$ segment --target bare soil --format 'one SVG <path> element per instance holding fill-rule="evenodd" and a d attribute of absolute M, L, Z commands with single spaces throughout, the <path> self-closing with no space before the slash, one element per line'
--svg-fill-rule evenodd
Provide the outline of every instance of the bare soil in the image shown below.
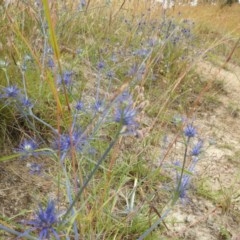
<path fill-rule="evenodd" d="M 227 93 L 220 96 L 220 100 L 221 104 L 211 112 L 201 113 L 201 117 L 195 120 L 201 135 L 211 143 L 205 150 L 202 158 L 199 162 L 196 171 L 196 175 L 191 189 L 188 193 L 188 199 L 186 202 L 177 204 L 166 220 L 169 231 L 167 231 L 165 239 L 186 239 L 215 240 L 231 239 L 235 240 L 240 239 L 240 128 L 240 67 L 228 64 L 225 69 L 213 65 L 208 62 L 201 62 L 198 66 L 198 71 L 207 81 L 212 78 L 217 79 L 222 79 Z M 48 159 L 40 158 L 38 159 L 28 159 L 16 160 L 0 164 L 0 211 L 3 218 L 8 217 L 19 222 L 24 214 L 21 210 L 37 208 L 34 203 L 39 202 L 37 198 L 42 195 L 48 196 L 54 192 L 55 187 L 50 179 L 56 169 L 52 161 Z M 37 162 L 43 165 L 44 169 L 49 169 L 40 175 L 35 175 L 29 174 L 29 169 L 28 165 L 33 162 Z M 0 239 L 14 239 L 4 233 L 0 231 Z"/>
<path fill-rule="evenodd" d="M 188 192 L 189 197 L 187 201 L 181 204 L 176 205 L 174 211 L 169 215 L 167 219 L 169 231 L 167 232 L 168 239 L 186 239 L 215 240 L 231 239 L 235 240 L 240 239 L 240 141 L 240 67 L 228 63 L 225 68 L 214 66 L 208 62 L 201 62 L 198 66 L 198 72 L 209 81 L 210 79 L 217 80 L 222 80 L 226 94 L 220 96 L 220 105 L 211 112 L 201 113 L 201 117 L 196 119 L 195 123 L 204 139 L 208 139 L 209 144 L 197 166 L 196 175 L 191 191 Z"/>

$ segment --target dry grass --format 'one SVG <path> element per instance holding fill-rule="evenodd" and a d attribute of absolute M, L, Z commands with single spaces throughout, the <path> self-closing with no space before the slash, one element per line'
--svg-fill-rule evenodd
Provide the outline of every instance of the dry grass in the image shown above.
<path fill-rule="evenodd" d="M 240 34 L 239 29 L 240 31 L 240 6 L 239 4 L 235 4 L 230 7 L 229 6 L 221 7 L 217 5 L 202 5 L 194 7 L 186 6 L 180 6 L 176 7 L 172 13 L 170 13 L 176 16 L 180 13 L 181 17 L 193 19 L 198 25 L 208 26 L 208 28 L 219 33 L 223 34 L 230 33 L 230 32 L 235 36 L 239 36 Z"/>
<path fill-rule="evenodd" d="M 182 19 L 183 18 L 193 20 L 195 23 L 195 34 L 199 41 L 199 47 L 204 49 L 208 47 L 211 43 L 215 42 L 219 42 L 218 47 L 215 48 L 214 51 L 209 52 L 208 57 L 213 63 L 218 65 L 220 59 L 220 66 L 224 62 L 230 62 L 234 64 L 239 64 L 240 54 L 240 46 L 239 42 L 240 36 L 240 4 L 235 4 L 231 6 L 227 6 L 223 7 L 219 5 L 202 5 L 194 7 L 188 6 L 177 6 L 175 9 L 168 12 L 169 15 L 178 18 Z"/>
<path fill-rule="evenodd" d="M 92 126 L 96 123 L 96 131 L 91 134 L 91 142 L 97 153 L 91 156 L 78 154 L 77 159 L 73 150 L 65 160 L 67 172 L 64 178 L 60 169 L 56 175 L 56 179 L 74 179 L 72 188 L 76 189 L 75 183 L 79 174 L 80 187 L 84 185 L 82 179 L 87 179 L 87 184 L 78 191 L 74 197 L 78 201 L 83 189 L 85 191 L 82 197 L 76 217 L 76 223 L 80 230 L 83 238 L 112 239 L 135 239 L 143 233 L 150 233 L 162 220 L 159 213 L 168 202 L 175 201 L 175 196 L 179 197 L 179 188 L 175 190 L 176 175 L 166 180 L 164 168 L 158 167 L 158 151 L 166 151 L 162 147 L 162 139 L 164 134 L 176 134 L 163 159 L 171 165 L 173 160 L 169 157 L 174 144 L 181 134 L 183 126 L 172 122 L 172 116 L 177 112 L 183 115 L 192 115 L 196 104 L 210 88 L 194 71 L 193 67 L 200 57 L 194 52 L 203 47 L 205 53 L 213 49 L 210 44 L 212 38 L 219 39 L 219 44 L 212 44 L 217 47 L 221 44 L 224 35 L 229 32 L 232 34 L 230 40 L 223 43 L 228 47 L 224 56 L 228 56 L 238 32 L 239 22 L 236 26 L 237 12 L 240 8 L 236 5 L 236 11 L 230 11 L 228 7 L 221 9 L 215 6 L 201 6 L 196 8 L 184 7 L 167 12 L 178 17 L 177 13 L 181 11 L 181 18 L 192 18 L 196 23 L 196 32 L 200 40 L 195 43 L 196 38 L 184 38 L 175 45 L 171 42 L 172 35 L 179 29 L 184 30 L 189 29 L 180 21 L 162 21 L 162 7 L 153 1 L 140 1 L 114 0 L 107 4 L 105 0 L 88 0 L 85 11 L 76 12 L 73 6 L 68 6 L 70 1 L 65 2 L 70 11 L 61 11 L 61 5 L 53 0 L 48 9 L 45 5 L 45 16 L 49 15 L 48 22 L 53 47 L 54 57 L 61 73 L 61 68 L 74 71 L 76 88 L 69 90 L 70 92 L 53 91 L 41 78 L 55 80 L 55 73 L 49 74 L 50 70 L 41 63 L 42 55 L 48 52 L 43 43 L 47 37 L 40 25 L 41 19 L 33 1 L 28 1 L 17 1 L 5 11 L 0 29 L 5 30 L 0 38 L 6 46 L 6 53 L 0 55 L 0 59 L 6 56 L 11 60 L 13 55 L 20 63 L 28 51 L 36 60 L 36 72 L 32 62 L 27 66 L 26 75 L 27 90 L 32 98 L 37 99 L 33 111 L 45 121 L 58 128 L 63 134 L 68 131 L 72 135 L 72 117 L 76 116 L 67 111 L 68 101 L 74 106 L 79 97 L 87 95 L 88 109 L 92 109 L 91 98 L 95 98 L 93 87 L 85 87 L 89 82 L 91 86 L 101 77 L 101 86 L 98 91 L 106 91 L 106 99 L 123 91 L 127 85 L 132 85 L 132 91 L 137 95 L 137 99 L 148 100 L 150 104 L 145 111 L 141 110 L 143 122 L 141 133 L 145 139 L 121 138 L 107 161 L 99 167 L 111 147 L 107 148 L 117 129 L 116 123 L 103 125 L 103 120 L 97 122 L 90 113 L 79 120 L 79 125 Z M 46 191 L 44 181 L 39 180 L 45 189 L 36 193 L 42 203 L 49 193 L 64 192 L 68 198 L 68 189 L 56 184 L 57 180 L 46 174 L 51 186 Z M 116 72 L 117 79 L 113 78 L 113 86 L 104 88 L 105 72 L 100 74 L 96 67 L 98 62 L 103 59 L 107 68 Z M 137 87 L 132 82 L 136 79 L 127 75 L 129 68 L 135 64 L 146 64 L 146 71 L 141 78 Z M 144 43 L 151 38 L 156 39 L 156 44 L 151 57 L 139 58 L 134 52 L 145 47 Z M 37 200 L 32 197 L 29 201 L 23 203 L 14 214 L 9 209 L 9 215 L 17 214 L 21 210 L 20 218 L 26 218 L 24 210 Z M 61 112 L 55 110 L 58 97 L 63 108 L 62 119 L 57 119 Z M 16 70 L 9 69 L 12 79 L 21 79 L 21 74 Z M 161 189 L 160 185 L 165 186 L 166 181 L 174 186 L 169 190 Z M 156 230 L 153 234 L 165 236 L 165 228 Z M 40 130 L 23 125 L 32 135 Z M 111 55 L 116 55 L 120 60 L 115 63 L 111 62 Z M 9 47 L 5 42 L 10 35 L 13 39 Z M 69 233 L 77 235 L 75 230 L 69 226 Z M 210 102 L 206 97 L 208 104 L 217 101 L 211 96 Z M 9 196 L 4 199 L 7 205 L 11 202 Z M 36 83 L 43 86 L 40 90 L 36 89 Z M 52 135 L 47 127 L 46 136 Z M 60 204 L 64 205 L 66 201 L 63 197 Z M 68 223 L 75 222 L 75 215 Z M 49 126 L 42 121 L 38 125 Z M 21 193 L 25 196 L 25 189 L 21 188 Z M 172 23 L 178 27 L 171 30 Z M 177 37 L 181 38 L 181 32 L 177 32 Z M 220 28 L 222 21 L 227 25 Z M 208 38 L 209 44 L 201 39 Z M 80 48 L 81 54 L 75 54 Z M 149 239 L 158 239 L 152 235 Z M 18 4 L 18 12 L 14 4 Z M 12 60 L 11 66 L 16 67 Z M 93 119 L 90 124 L 88 119 Z M 99 171 L 95 174 L 98 167 Z"/>

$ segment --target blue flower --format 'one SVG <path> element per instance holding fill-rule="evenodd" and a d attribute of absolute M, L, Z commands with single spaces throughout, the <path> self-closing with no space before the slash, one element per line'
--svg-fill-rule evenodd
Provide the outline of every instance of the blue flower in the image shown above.
<path fill-rule="evenodd" d="M 53 148 L 57 150 L 60 150 L 61 153 L 67 152 L 72 148 L 76 149 L 78 151 L 82 151 L 86 143 L 87 143 L 86 138 L 82 131 L 79 129 L 75 130 L 77 131 L 72 132 L 72 134 L 63 134 L 57 137 L 53 144 Z"/>
<path fill-rule="evenodd" d="M 115 116 L 115 121 L 127 126 L 136 125 L 136 122 L 134 118 L 135 118 L 136 114 L 136 110 L 131 107 L 131 105 L 130 105 L 123 108 L 117 108 Z"/>
<path fill-rule="evenodd" d="M 194 170 L 192 169 L 188 169 L 189 173 L 190 174 L 183 174 L 182 179 L 180 179 L 180 175 L 178 171 L 178 168 L 177 170 L 177 188 L 178 194 L 180 198 L 184 198 L 186 196 L 186 192 L 188 188 L 188 186 L 190 182 L 190 176 L 191 178 L 190 172 L 193 172 L 190 170 Z M 180 162 L 176 162 L 175 165 L 178 167 L 180 167 Z M 181 181 L 180 183 L 178 182 Z"/>
<path fill-rule="evenodd" d="M 84 109 L 84 103 L 81 101 L 79 101 L 77 102 L 75 107 L 77 111 L 80 111 Z"/>
<path fill-rule="evenodd" d="M 187 189 L 190 182 L 190 175 L 185 175 L 187 174 L 183 175 L 182 179 L 181 180 L 180 186 L 178 190 L 179 196 L 181 198 L 185 198 Z"/>
<path fill-rule="evenodd" d="M 50 58 L 47 63 L 48 67 L 50 68 L 54 68 L 55 66 L 54 62 L 52 58 Z"/>
<path fill-rule="evenodd" d="M 144 64 L 141 64 L 139 67 L 138 64 L 134 63 L 130 68 L 128 71 L 127 76 L 132 77 L 136 76 L 137 81 L 138 80 L 141 80 L 145 72 L 146 68 Z"/>
<path fill-rule="evenodd" d="M 32 102 L 26 97 L 22 98 L 21 100 L 23 107 L 30 108 L 34 107 L 33 106 Z"/>
<path fill-rule="evenodd" d="M 192 124 L 188 124 L 184 130 L 184 135 L 189 138 L 194 137 L 195 137 L 195 136 L 197 132 L 195 126 L 194 128 Z"/>
<path fill-rule="evenodd" d="M 114 72 L 110 70 L 110 72 L 109 70 L 106 74 L 108 79 L 113 79 L 115 75 L 115 73 Z"/>
<path fill-rule="evenodd" d="M 105 67 L 105 63 L 102 61 L 101 61 L 97 63 L 97 68 L 100 70 L 104 68 Z"/>
<path fill-rule="evenodd" d="M 123 91 L 117 98 L 117 103 L 124 104 L 131 104 L 133 103 L 131 93 L 130 95 L 129 91 Z"/>
<path fill-rule="evenodd" d="M 139 68 L 137 64 L 135 62 L 130 68 L 128 71 L 128 74 L 127 75 L 131 77 L 132 77 L 138 72 L 138 68 Z"/>
<path fill-rule="evenodd" d="M 31 163 L 30 165 L 29 163 L 30 172 L 31 174 L 35 174 L 39 175 L 41 173 L 42 167 L 40 164 L 35 163 Z"/>
<path fill-rule="evenodd" d="M 184 198 L 186 196 L 186 192 L 190 183 L 191 176 L 193 175 L 195 167 L 198 162 L 199 159 L 197 157 L 193 157 L 191 162 L 187 169 L 186 168 L 187 172 L 183 174 L 182 179 L 181 178 L 180 180 L 180 175 L 178 171 L 177 172 L 177 190 L 180 198 Z M 180 163 L 178 162 L 176 162 L 175 165 L 180 167 Z M 181 180 L 180 184 L 179 182 Z"/>
<path fill-rule="evenodd" d="M 5 87 L 3 90 L 4 92 L 3 97 L 8 98 L 14 98 L 18 97 L 20 91 L 16 86 L 12 85 L 12 86 Z"/>
<path fill-rule="evenodd" d="M 54 227 L 54 225 L 57 225 L 58 220 L 55 211 L 55 205 L 53 201 L 49 201 L 47 206 L 44 210 L 40 204 L 39 209 L 36 214 L 36 218 L 35 219 L 28 222 L 27 221 L 28 224 L 33 226 L 33 230 L 38 230 L 39 232 L 39 240 L 44 240 L 49 239 L 51 233 L 54 235 L 55 239 L 59 239 L 60 240 L 60 238 L 56 231 Z"/>
<path fill-rule="evenodd" d="M 203 143 L 202 139 L 201 141 L 200 139 L 195 146 L 193 148 L 191 152 L 191 155 L 194 156 L 198 156 L 201 152 L 202 147 Z"/>
<path fill-rule="evenodd" d="M 103 109 L 104 105 L 103 101 L 99 100 L 95 102 L 92 107 L 95 113 L 96 112 L 103 112 Z"/>
<path fill-rule="evenodd" d="M 72 79 L 73 72 L 71 72 L 67 71 L 63 73 L 63 80 L 66 85 L 69 85 L 71 83 Z"/>
<path fill-rule="evenodd" d="M 71 86 L 72 82 L 72 78 L 73 72 L 69 71 L 65 71 L 61 77 L 59 74 L 57 81 L 58 84 L 61 85 L 63 84 L 67 87 Z"/>
<path fill-rule="evenodd" d="M 36 156 L 36 154 L 35 150 L 36 150 L 38 146 L 35 141 L 31 140 L 28 140 L 24 139 L 22 143 L 20 145 L 18 149 L 15 150 L 19 153 L 21 153 L 22 157 Z"/>

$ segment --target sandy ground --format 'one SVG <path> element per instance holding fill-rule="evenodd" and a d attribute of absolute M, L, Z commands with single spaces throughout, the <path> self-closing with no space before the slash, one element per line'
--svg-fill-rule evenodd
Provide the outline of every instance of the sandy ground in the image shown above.
<path fill-rule="evenodd" d="M 193 179 L 191 188 L 188 192 L 188 198 L 185 202 L 177 204 L 167 218 L 166 222 L 169 230 L 165 232 L 166 237 L 158 239 L 193 239 L 206 240 L 217 239 L 222 240 L 227 239 L 231 239 L 235 240 L 240 239 L 240 134 L 240 93 L 240 67 L 228 64 L 225 69 L 213 65 L 207 62 L 201 62 L 198 66 L 198 70 L 207 81 L 212 78 L 217 79 L 222 79 L 224 83 L 224 88 L 227 93 L 220 96 L 221 104 L 211 112 L 201 113 L 201 117 L 196 119 L 196 124 L 201 135 L 205 139 L 210 143 L 204 151 L 203 155 L 197 166 L 196 173 Z M 3 216 L 11 217 L 15 215 L 18 220 L 17 214 L 23 209 L 32 209 L 32 205 L 37 202 L 36 195 L 30 194 L 33 192 L 46 195 L 50 192 L 54 192 L 54 185 L 50 184 L 49 177 L 33 175 L 29 176 L 29 169 L 26 164 L 37 161 L 29 159 L 20 161 L 18 160 L 7 163 L 1 163 L 0 168 L 0 211 Z M 50 176 L 54 171 L 54 167 L 48 159 L 41 158 L 36 160 L 49 170 L 46 175 Z M 13 239 L 7 236 L 0 232 L 0 239 Z"/>
<path fill-rule="evenodd" d="M 221 104 L 211 112 L 205 113 L 199 118 L 195 122 L 203 138 L 209 141 L 208 147 L 204 151 L 203 155 L 197 166 L 195 179 L 191 187 L 191 191 L 188 191 L 188 199 L 183 203 L 176 205 L 174 209 L 167 219 L 169 231 L 167 232 L 168 239 L 197 239 L 201 240 L 226 239 L 231 239 L 235 240 L 240 239 L 240 141 L 240 119 L 240 67 L 228 64 L 225 69 L 213 65 L 207 62 L 201 62 L 198 66 L 198 70 L 207 80 L 214 79 L 223 80 L 224 89 L 228 92 L 220 97 Z M 205 189 L 200 191 L 198 188 Z"/>

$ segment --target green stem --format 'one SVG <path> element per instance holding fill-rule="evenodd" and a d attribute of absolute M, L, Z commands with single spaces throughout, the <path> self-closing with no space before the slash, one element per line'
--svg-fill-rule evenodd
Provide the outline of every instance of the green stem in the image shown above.
<path fill-rule="evenodd" d="M 190 136 L 189 138 L 188 136 L 187 141 L 185 145 L 185 148 L 183 160 L 183 164 L 181 170 L 181 174 L 179 180 L 178 187 L 177 185 L 176 195 L 173 200 L 173 205 L 176 202 L 179 196 L 181 186 L 183 175 L 185 168 L 187 157 L 188 147 L 190 140 Z"/>
<path fill-rule="evenodd" d="M 26 233 L 22 233 L 9 228 L 1 224 L 0 225 L 0 229 L 14 235 L 19 236 L 16 238 L 23 237 L 26 239 L 32 240 L 36 240 L 38 239 L 34 237 L 29 235 L 26 231 Z"/>
<path fill-rule="evenodd" d="M 73 208 L 76 203 L 80 198 L 83 192 L 94 175 L 95 173 L 99 168 L 103 161 L 106 157 L 115 144 L 117 140 L 120 133 L 120 131 L 119 130 L 116 136 L 112 142 L 110 144 L 102 156 L 98 161 L 97 163 L 89 175 L 81 188 L 78 192 L 75 198 L 71 204 L 67 211 L 64 215 L 62 219 L 62 222 L 64 222 L 64 221 L 67 217 Z"/>

